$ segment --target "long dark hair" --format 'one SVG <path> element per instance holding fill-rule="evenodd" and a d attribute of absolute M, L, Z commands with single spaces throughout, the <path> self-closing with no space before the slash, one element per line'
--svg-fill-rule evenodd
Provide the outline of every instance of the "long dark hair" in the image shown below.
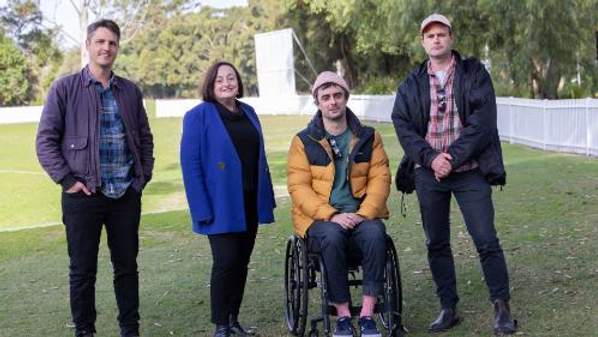
<path fill-rule="evenodd" d="M 240 75 L 238 71 L 234 65 L 228 62 L 224 61 L 220 61 L 215 63 L 209 67 L 206 73 L 202 84 L 200 88 L 200 93 L 204 101 L 208 101 L 212 102 L 216 101 L 214 90 L 214 85 L 219 67 L 226 65 L 231 67 L 234 71 L 236 75 L 238 84 L 238 93 L 236 97 L 239 98 L 243 97 L 244 89 L 242 81 Z"/>

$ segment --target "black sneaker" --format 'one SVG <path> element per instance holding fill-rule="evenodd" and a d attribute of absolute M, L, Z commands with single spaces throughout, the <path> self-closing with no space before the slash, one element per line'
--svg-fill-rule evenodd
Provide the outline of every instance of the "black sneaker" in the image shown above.
<path fill-rule="evenodd" d="M 380 332 L 377 328 L 376 326 L 376 322 L 369 316 L 364 316 L 359 319 L 360 336 L 363 337 L 380 337 L 382 336 Z"/>
<path fill-rule="evenodd" d="M 346 316 L 337 318 L 336 325 L 333 335 L 333 337 L 353 337 L 354 335 L 354 330 L 351 321 L 351 317 Z"/>
<path fill-rule="evenodd" d="M 216 325 L 216 328 L 214 332 L 213 337 L 230 337 L 231 335 L 230 327 L 227 325 Z"/>

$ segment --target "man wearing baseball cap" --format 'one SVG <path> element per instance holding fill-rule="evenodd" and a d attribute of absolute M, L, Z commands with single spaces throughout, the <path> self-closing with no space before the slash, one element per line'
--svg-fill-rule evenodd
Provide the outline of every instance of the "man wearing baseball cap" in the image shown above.
<path fill-rule="evenodd" d="M 326 71 L 319 74 L 312 88 L 312 94 L 319 109 L 309 124 L 292 139 L 288 155 L 288 189 L 292 202 L 294 231 L 300 236 L 308 239 L 308 245 L 320 251 L 326 268 L 328 284 L 328 299 L 337 309 L 337 321 L 333 336 L 337 337 L 354 336 L 349 305 L 350 297 L 348 282 L 347 255 L 349 245 L 357 246 L 362 253 L 361 264 L 363 271 L 363 295 L 359 323 L 361 337 L 377 337 L 381 336 L 372 317 L 377 298 L 383 290 L 386 243 L 385 227 L 381 219 L 386 219 L 389 215 L 386 203 L 390 190 L 390 179 L 389 162 L 383 146 L 381 137 L 372 127 L 364 126 L 347 106 L 349 89 L 345 81 L 334 72 Z"/>
<path fill-rule="evenodd" d="M 430 332 L 446 331 L 461 321 L 455 310 L 458 300 L 454 262 L 450 242 L 450 224 L 449 217 L 451 195 L 455 196 L 461 210 L 467 228 L 476 247 L 495 312 L 494 330 L 495 334 L 513 334 L 516 330 L 516 322 L 512 319 L 509 306 L 510 292 L 506 261 L 495 228 L 491 185 L 505 185 L 506 178 L 497 126 L 495 94 L 490 76 L 483 65 L 474 58 L 463 59 L 460 54 L 452 49 L 454 36 L 450 21 L 443 15 L 433 14 L 422 21 L 420 28 L 421 43 L 428 57 L 420 66 L 413 70 L 397 91 L 392 118 L 397 135 L 405 153 L 397 171 L 396 182 L 397 188 L 404 193 L 417 192 L 428 251 L 428 260 L 441 305 L 441 311 L 436 320 L 429 325 Z"/>

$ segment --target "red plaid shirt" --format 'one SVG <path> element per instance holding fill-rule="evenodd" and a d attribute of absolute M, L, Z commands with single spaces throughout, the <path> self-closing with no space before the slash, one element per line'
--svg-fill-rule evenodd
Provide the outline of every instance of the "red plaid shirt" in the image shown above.
<path fill-rule="evenodd" d="M 442 86 L 440 80 L 431 67 L 431 62 L 428 62 L 427 69 L 430 81 L 430 95 L 431 101 L 429 122 L 425 139 L 430 144 L 432 148 L 439 152 L 447 152 L 452 143 L 459 138 L 463 130 L 463 126 L 459 117 L 454 97 L 453 89 L 455 66 L 455 59 L 453 55 L 445 75 L 444 86 Z M 477 162 L 473 161 L 468 161 L 457 168 L 452 169 L 456 172 L 461 172 L 473 169 L 477 167 Z"/>

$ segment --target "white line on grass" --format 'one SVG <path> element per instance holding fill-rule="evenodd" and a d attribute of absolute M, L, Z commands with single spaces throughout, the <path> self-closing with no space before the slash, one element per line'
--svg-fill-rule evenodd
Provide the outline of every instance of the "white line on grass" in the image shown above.
<path fill-rule="evenodd" d="M 45 175 L 45 173 L 44 172 L 36 171 L 17 170 L 6 170 L 0 169 L 0 175 L 1 173 L 14 174 L 20 174 L 39 175 Z"/>

